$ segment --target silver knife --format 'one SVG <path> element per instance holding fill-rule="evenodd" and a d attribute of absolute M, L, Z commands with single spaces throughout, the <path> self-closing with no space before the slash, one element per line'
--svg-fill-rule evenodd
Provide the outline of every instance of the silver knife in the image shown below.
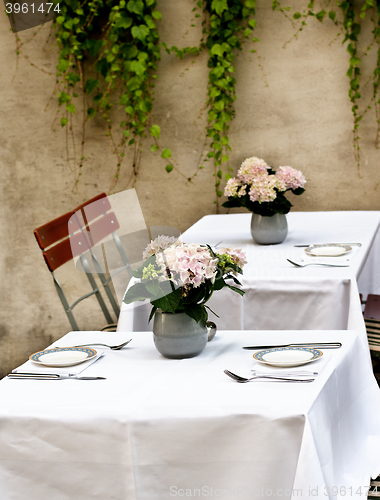
<path fill-rule="evenodd" d="M 24 379 L 47 380 L 56 380 L 67 379 L 88 380 L 106 380 L 106 377 L 87 377 L 73 376 L 61 374 L 34 373 L 20 372 L 14 372 L 16 373 L 11 373 L 7 375 L 8 378 L 15 379 Z"/>
<path fill-rule="evenodd" d="M 355 246 L 362 246 L 362 244 L 360 243 L 331 243 L 334 244 L 344 245 Z M 321 244 L 296 244 L 298 245 L 294 245 L 294 247 L 298 247 L 302 248 L 303 247 L 307 247 L 317 245 L 323 245 Z"/>
<path fill-rule="evenodd" d="M 251 346 L 246 346 L 242 348 L 248 350 L 266 349 L 286 347 L 306 347 L 319 349 L 318 348 L 324 349 L 327 348 L 339 348 L 343 345 L 339 342 L 334 342 L 330 343 L 296 343 L 281 345 L 273 345 Z"/>

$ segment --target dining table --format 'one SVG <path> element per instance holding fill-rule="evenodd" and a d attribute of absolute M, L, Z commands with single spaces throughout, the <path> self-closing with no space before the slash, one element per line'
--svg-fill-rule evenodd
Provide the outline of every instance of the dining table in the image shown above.
<path fill-rule="evenodd" d="M 73 375 L 66 379 L 14 379 L 7 377 L 0 381 L 0 499 L 8 500 L 168 500 L 174 497 L 261 499 L 275 498 L 288 499 L 366 499 L 370 480 L 380 473 L 380 392 L 366 358 L 367 354 L 357 332 L 345 330 L 232 330 L 219 332 L 198 357 L 186 359 L 166 359 L 156 351 L 151 332 L 70 332 L 49 347 L 66 347 L 94 342 L 116 345 L 133 338 L 123 349 L 115 351 L 100 346 L 94 347 L 101 356 L 81 372 L 81 365 L 59 369 Z M 265 364 L 252 358 L 256 351 L 241 349 L 251 345 L 307 342 L 340 342 L 342 346 L 336 349 L 322 349 L 320 358 L 307 364 L 286 369 Z M 225 369 L 246 377 L 256 374 L 278 376 L 289 370 L 294 378 L 311 381 L 293 382 L 286 380 L 258 379 L 241 384 L 226 376 Z M 55 371 L 29 360 L 15 371 Z M 83 375 L 103 378 L 95 380 L 82 380 L 75 378 Z"/>
<path fill-rule="evenodd" d="M 244 298 L 226 288 L 214 293 L 207 305 L 216 314 L 209 317 L 222 330 L 238 329 L 245 330 L 318 330 L 351 329 L 359 332 L 364 348 L 368 345 L 359 294 L 359 290 L 365 300 L 368 293 L 380 293 L 380 211 L 333 211 L 328 212 L 291 212 L 287 214 L 288 234 L 284 242 L 276 245 L 259 245 L 253 241 L 250 231 L 251 214 L 236 214 L 206 215 L 184 232 L 179 238 L 186 243 L 209 244 L 216 252 L 228 247 L 241 248 L 245 252 L 248 262 L 243 269 L 243 275 L 238 276 L 245 294 Z M 149 302 L 137 302 L 128 305 L 122 302 L 117 331 L 143 331 L 152 329 L 152 323 L 148 321 L 151 308 Z M 322 258 L 310 256 L 305 252 L 307 246 L 327 243 L 352 245 L 349 252 L 341 256 Z M 295 266 L 289 260 L 299 263 L 302 267 Z M 330 264 L 325 266 L 316 263 Z"/>

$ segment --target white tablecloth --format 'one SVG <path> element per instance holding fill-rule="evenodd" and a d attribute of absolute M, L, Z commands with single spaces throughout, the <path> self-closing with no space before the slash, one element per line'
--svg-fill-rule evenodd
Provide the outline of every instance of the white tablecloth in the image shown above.
<path fill-rule="evenodd" d="M 150 332 L 134 333 L 132 343 L 121 351 L 106 351 L 105 355 L 86 370 L 86 375 L 105 376 L 107 380 L 91 381 L 69 380 L 1 380 L 0 387 L 0 499 L 5 500 L 165 500 L 175 497 L 210 497 L 246 499 L 275 497 L 284 499 L 335 498 L 364 498 L 370 475 L 375 477 L 380 470 L 380 403 L 379 390 L 366 360 L 366 353 L 356 333 L 345 331 L 237 331 L 220 333 L 197 358 L 183 360 L 167 360 L 156 351 Z M 342 349 L 324 351 L 323 358 L 304 367 L 320 373 L 314 382 L 302 384 L 267 382 L 235 383 L 222 372 L 226 368 L 248 376 L 253 365 L 252 352 L 241 349 L 242 345 L 307 341 L 342 341 Z M 72 332 L 55 344 L 65 346 L 92 341 L 119 343 L 130 338 L 126 333 Z M 332 495 L 337 490 L 341 496 Z"/>
<path fill-rule="evenodd" d="M 380 236 L 379 232 L 380 212 L 368 211 L 348 211 L 344 212 L 290 212 L 287 216 L 289 231 L 286 239 L 281 245 L 261 246 L 254 243 L 250 234 L 250 214 L 213 215 L 205 216 L 182 235 L 181 239 L 187 242 L 208 243 L 212 245 L 242 247 L 249 258 L 241 281 L 246 294 L 243 298 L 227 289 L 214 293 L 208 305 L 221 317 L 216 319 L 211 313 L 209 319 L 214 320 L 220 329 L 350 329 L 361 332 L 362 342 L 366 345 L 366 336 L 359 298 L 357 280 L 365 297 L 369 293 L 380 293 Z M 296 268 L 285 259 L 298 260 L 305 256 L 304 249 L 293 247 L 297 244 L 315 244 L 319 243 L 362 243 L 361 248 L 353 247 L 353 252 L 337 260 L 348 259 L 349 267 L 336 268 L 317 266 Z M 129 306 L 122 304 L 117 331 L 151 330 L 153 323 L 147 324 L 151 305 L 138 303 Z"/>

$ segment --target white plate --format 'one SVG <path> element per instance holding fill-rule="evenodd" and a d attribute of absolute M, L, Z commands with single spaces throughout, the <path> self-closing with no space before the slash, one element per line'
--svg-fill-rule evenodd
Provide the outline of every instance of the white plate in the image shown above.
<path fill-rule="evenodd" d="M 352 250 L 352 247 L 348 245 L 336 244 L 324 244 L 320 245 L 314 245 L 309 247 L 305 249 L 306 254 L 313 256 L 325 257 L 329 257 L 340 256 L 346 254 Z"/>
<path fill-rule="evenodd" d="M 89 348 L 81 347 L 79 348 L 71 347 L 59 348 L 43 350 L 33 354 L 29 358 L 30 360 L 38 364 L 50 367 L 60 367 L 73 366 L 79 364 L 92 358 L 98 354 L 96 350 Z"/>
<path fill-rule="evenodd" d="M 262 363 L 279 367 L 286 367 L 299 366 L 319 359 L 324 354 L 320 351 L 312 348 L 296 347 L 284 347 L 282 348 L 278 348 L 266 349 L 258 352 L 253 355 L 253 358 Z"/>

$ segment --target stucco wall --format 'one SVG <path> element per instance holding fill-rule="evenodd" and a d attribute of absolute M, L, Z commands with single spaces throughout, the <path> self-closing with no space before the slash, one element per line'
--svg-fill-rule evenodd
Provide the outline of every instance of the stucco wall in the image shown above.
<path fill-rule="evenodd" d="M 54 289 L 52 281 L 33 236 L 33 229 L 71 209 L 102 191 L 108 191 L 116 165 L 106 138 L 104 123 L 93 120 L 88 127 L 85 163 L 77 192 L 72 191 L 76 173 L 67 165 L 65 131 L 52 129 L 56 108 L 55 97 L 45 111 L 55 84 L 56 51 L 54 47 L 44 55 L 42 47 L 50 26 L 45 27 L 23 50 L 35 64 L 51 75 L 39 71 L 20 55 L 17 63 L 14 38 L 5 15 L 0 15 L 0 128 L 1 228 L 0 263 L 1 269 L 0 304 L 0 377 L 26 359 L 28 355 L 69 331 L 70 327 Z M 260 156 L 273 166 L 290 165 L 303 171 L 307 179 L 307 191 L 300 197 L 294 197 L 294 210 L 379 210 L 380 152 L 374 147 L 375 125 L 374 111 L 370 110 L 363 119 L 360 132 L 362 161 L 359 175 L 353 154 L 351 106 L 348 97 L 349 80 L 346 76 L 349 55 L 342 44 L 338 26 L 327 20 L 322 24 L 310 18 L 307 27 L 283 49 L 283 44 L 292 38 L 296 30 L 281 13 L 272 13 L 270 0 L 257 0 L 257 54 L 249 54 L 250 46 L 238 56 L 236 63 L 237 90 L 236 117 L 230 127 L 231 165 L 236 170 L 247 156 Z M 191 175 L 195 170 L 204 139 L 205 113 L 198 117 L 205 101 L 207 84 L 207 54 L 203 53 L 192 62 L 191 58 L 180 60 L 163 52 L 155 93 L 154 122 L 162 126 L 161 145 L 172 149 L 174 158 L 184 174 Z M 169 225 L 184 230 L 205 214 L 215 213 L 212 165 L 200 172 L 190 185 L 176 172 L 166 173 L 164 160 L 149 151 L 151 141 L 146 139 L 136 189 L 147 225 Z M 198 44 L 201 34 L 200 20 L 194 28 L 189 28 L 194 0 L 158 0 L 158 7 L 164 17 L 159 28 L 162 41 L 180 47 Z M 80 326 L 84 329 L 98 329 L 105 323 L 95 305 L 79 311 Z M 71 268 L 60 277 L 74 296 L 80 289 L 82 276 Z M 127 153 L 116 191 L 128 188 L 132 158 Z M 375 52 L 373 48 L 367 57 L 363 72 L 368 79 Z M 368 103 L 372 93 L 370 81 L 362 91 L 362 103 Z M 286 4 L 300 10 L 308 2 L 292 0 Z M 29 38 L 34 29 L 19 34 L 21 41 Z M 75 139 L 80 140 L 80 126 L 78 121 Z M 328 8 L 328 1 L 320 1 L 317 6 Z"/>

